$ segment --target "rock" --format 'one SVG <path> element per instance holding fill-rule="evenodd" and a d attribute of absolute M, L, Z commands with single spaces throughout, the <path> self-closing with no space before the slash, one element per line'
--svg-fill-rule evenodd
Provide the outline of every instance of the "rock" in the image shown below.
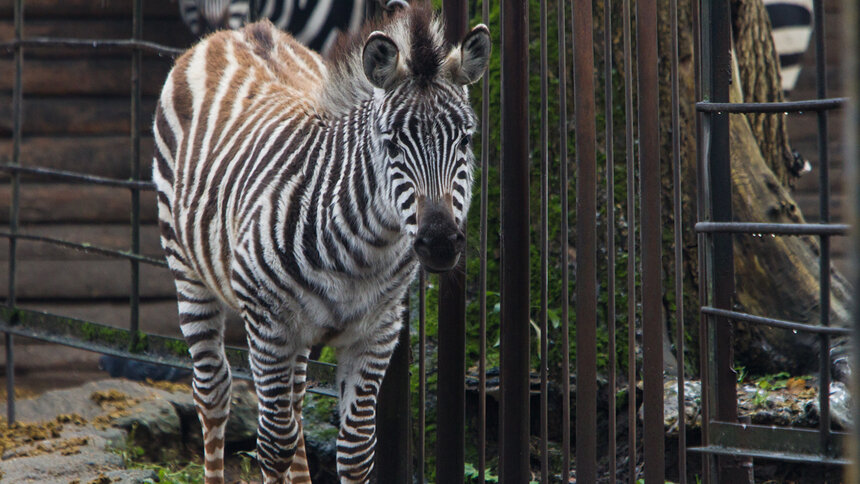
<path fill-rule="evenodd" d="M 832 422 L 838 427 L 844 430 L 848 430 L 853 428 L 853 400 L 850 392 L 847 386 L 841 382 L 832 382 L 830 388 L 830 405 Z M 816 397 L 813 405 L 817 413 L 819 404 Z"/>
<path fill-rule="evenodd" d="M 192 374 L 190 370 L 164 365 L 149 363 L 126 358 L 117 357 L 108 355 L 104 355 L 99 358 L 99 368 L 109 373 L 112 378 L 125 378 L 136 381 L 144 381 L 148 380 L 157 381 L 167 381 L 174 382 L 188 377 Z"/>
<path fill-rule="evenodd" d="M 129 437 L 135 444 L 143 449 L 146 455 L 156 460 L 168 460 L 168 455 L 175 455 L 181 446 L 182 440 L 182 428 L 179 416 L 173 404 L 166 400 L 161 398 L 143 402 L 137 406 L 132 414 L 119 418 L 112 424 L 126 431 Z"/>
<path fill-rule="evenodd" d="M 787 378 L 774 388 L 769 384 L 760 384 L 745 383 L 738 385 L 737 392 L 739 415 L 749 417 L 752 424 L 812 428 L 818 426 L 819 414 L 817 384 L 807 378 Z M 842 382 L 832 382 L 830 389 L 830 401 L 832 421 L 837 428 L 848 429 L 852 427 L 852 400 L 850 392 Z M 691 429 L 699 428 L 701 424 L 701 385 L 699 381 L 685 380 L 685 405 L 686 425 Z M 677 434 L 678 407 L 677 402 L 677 380 L 667 380 L 664 385 L 664 424 L 668 435 Z M 639 408 L 639 418 L 643 419 L 643 407 Z"/>
<path fill-rule="evenodd" d="M 697 428 L 701 426 L 701 383 L 698 381 L 684 380 L 684 389 L 685 423 L 689 428 Z M 669 380 L 664 383 L 664 424 L 667 434 L 677 434 L 678 430 L 678 384 L 677 380 Z M 640 419 L 642 419 L 644 408 L 640 406 Z"/>
<path fill-rule="evenodd" d="M 257 423 L 257 398 L 251 385 L 243 381 L 234 381 L 232 387 L 231 405 L 230 414 L 225 432 L 225 441 L 228 446 L 253 447 L 256 439 Z M 181 420 L 181 427 L 183 431 L 179 438 L 194 445 L 202 447 L 202 430 L 191 393 L 192 392 L 179 392 L 168 396 L 167 400 L 173 405 L 178 416 Z"/>

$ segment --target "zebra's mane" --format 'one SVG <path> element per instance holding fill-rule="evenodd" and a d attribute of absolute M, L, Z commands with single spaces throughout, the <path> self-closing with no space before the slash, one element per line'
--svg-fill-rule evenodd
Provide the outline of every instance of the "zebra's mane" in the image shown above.
<path fill-rule="evenodd" d="M 362 58 L 365 41 L 372 32 L 381 31 L 393 40 L 399 49 L 402 65 L 408 68 L 407 76 L 420 81 L 431 80 L 440 73 L 452 46 L 444 40 L 444 24 L 428 5 L 420 2 L 414 2 L 411 7 L 402 9 L 379 20 L 366 22 L 360 31 L 340 36 L 326 60 L 328 76 L 322 88 L 321 107 L 327 113 L 337 116 L 345 115 L 361 103 L 372 98 L 374 88 L 365 75 Z"/>

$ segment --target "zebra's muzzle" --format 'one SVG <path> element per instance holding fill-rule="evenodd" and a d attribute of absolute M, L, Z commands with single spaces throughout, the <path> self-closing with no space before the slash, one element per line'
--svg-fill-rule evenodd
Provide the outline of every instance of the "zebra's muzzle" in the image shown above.
<path fill-rule="evenodd" d="M 415 241 L 413 247 L 419 261 L 428 272 L 437 273 L 449 271 L 455 267 L 465 246 L 465 236 L 463 232 L 454 221 L 452 216 L 441 204 L 425 203 L 423 208 Z"/>

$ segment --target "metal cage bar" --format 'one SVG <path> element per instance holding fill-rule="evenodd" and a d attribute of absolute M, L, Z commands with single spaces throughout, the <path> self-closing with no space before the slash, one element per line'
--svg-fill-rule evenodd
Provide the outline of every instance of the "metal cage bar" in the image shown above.
<path fill-rule="evenodd" d="M 500 416 L 499 458 L 500 462 L 500 479 L 505 482 L 517 483 L 529 481 L 529 436 L 529 260 L 529 202 L 528 57 L 528 2 L 521 0 L 502 1 L 501 10 L 501 76 L 502 88 L 501 113 L 502 165 L 501 180 L 501 230 L 505 235 L 501 242 L 501 261 Z"/>

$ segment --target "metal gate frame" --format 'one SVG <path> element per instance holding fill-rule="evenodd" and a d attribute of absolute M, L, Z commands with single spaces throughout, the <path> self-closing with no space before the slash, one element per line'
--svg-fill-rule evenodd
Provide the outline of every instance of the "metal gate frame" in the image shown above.
<path fill-rule="evenodd" d="M 689 450 L 706 454 L 706 482 L 751 482 L 752 458 L 846 466 L 850 462 L 845 456 L 845 442 L 850 434 L 831 430 L 830 405 L 830 336 L 853 334 L 849 328 L 830 327 L 830 276 L 831 262 L 830 237 L 848 235 L 849 225 L 830 223 L 830 198 L 829 157 L 827 142 L 829 110 L 841 108 L 848 100 L 844 98 L 828 98 L 825 64 L 823 0 L 813 0 L 817 98 L 813 100 L 761 103 L 729 103 L 729 94 L 732 70 L 730 4 L 720 0 L 701 0 L 698 82 L 699 101 L 696 106 L 699 116 L 699 222 L 695 225 L 700 247 L 701 315 L 700 331 L 702 348 L 701 362 L 703 413 L 703 446 Z M 729 115 L 745 113 L 786 113 L 811 112 L 817 114 L 820 223 L 786 224 L 732 221 Z M 738 421 L 736 383 L 732 355 L 732 320 L 819 335 L 819 393 L 820 424 L 818 430 L 742 424 Z M 734 282 L 733 234 L 768 234 L 784 236 L 815 235 L 820 240 L 820 326 L 753 315 L 733 310 Z"/>

